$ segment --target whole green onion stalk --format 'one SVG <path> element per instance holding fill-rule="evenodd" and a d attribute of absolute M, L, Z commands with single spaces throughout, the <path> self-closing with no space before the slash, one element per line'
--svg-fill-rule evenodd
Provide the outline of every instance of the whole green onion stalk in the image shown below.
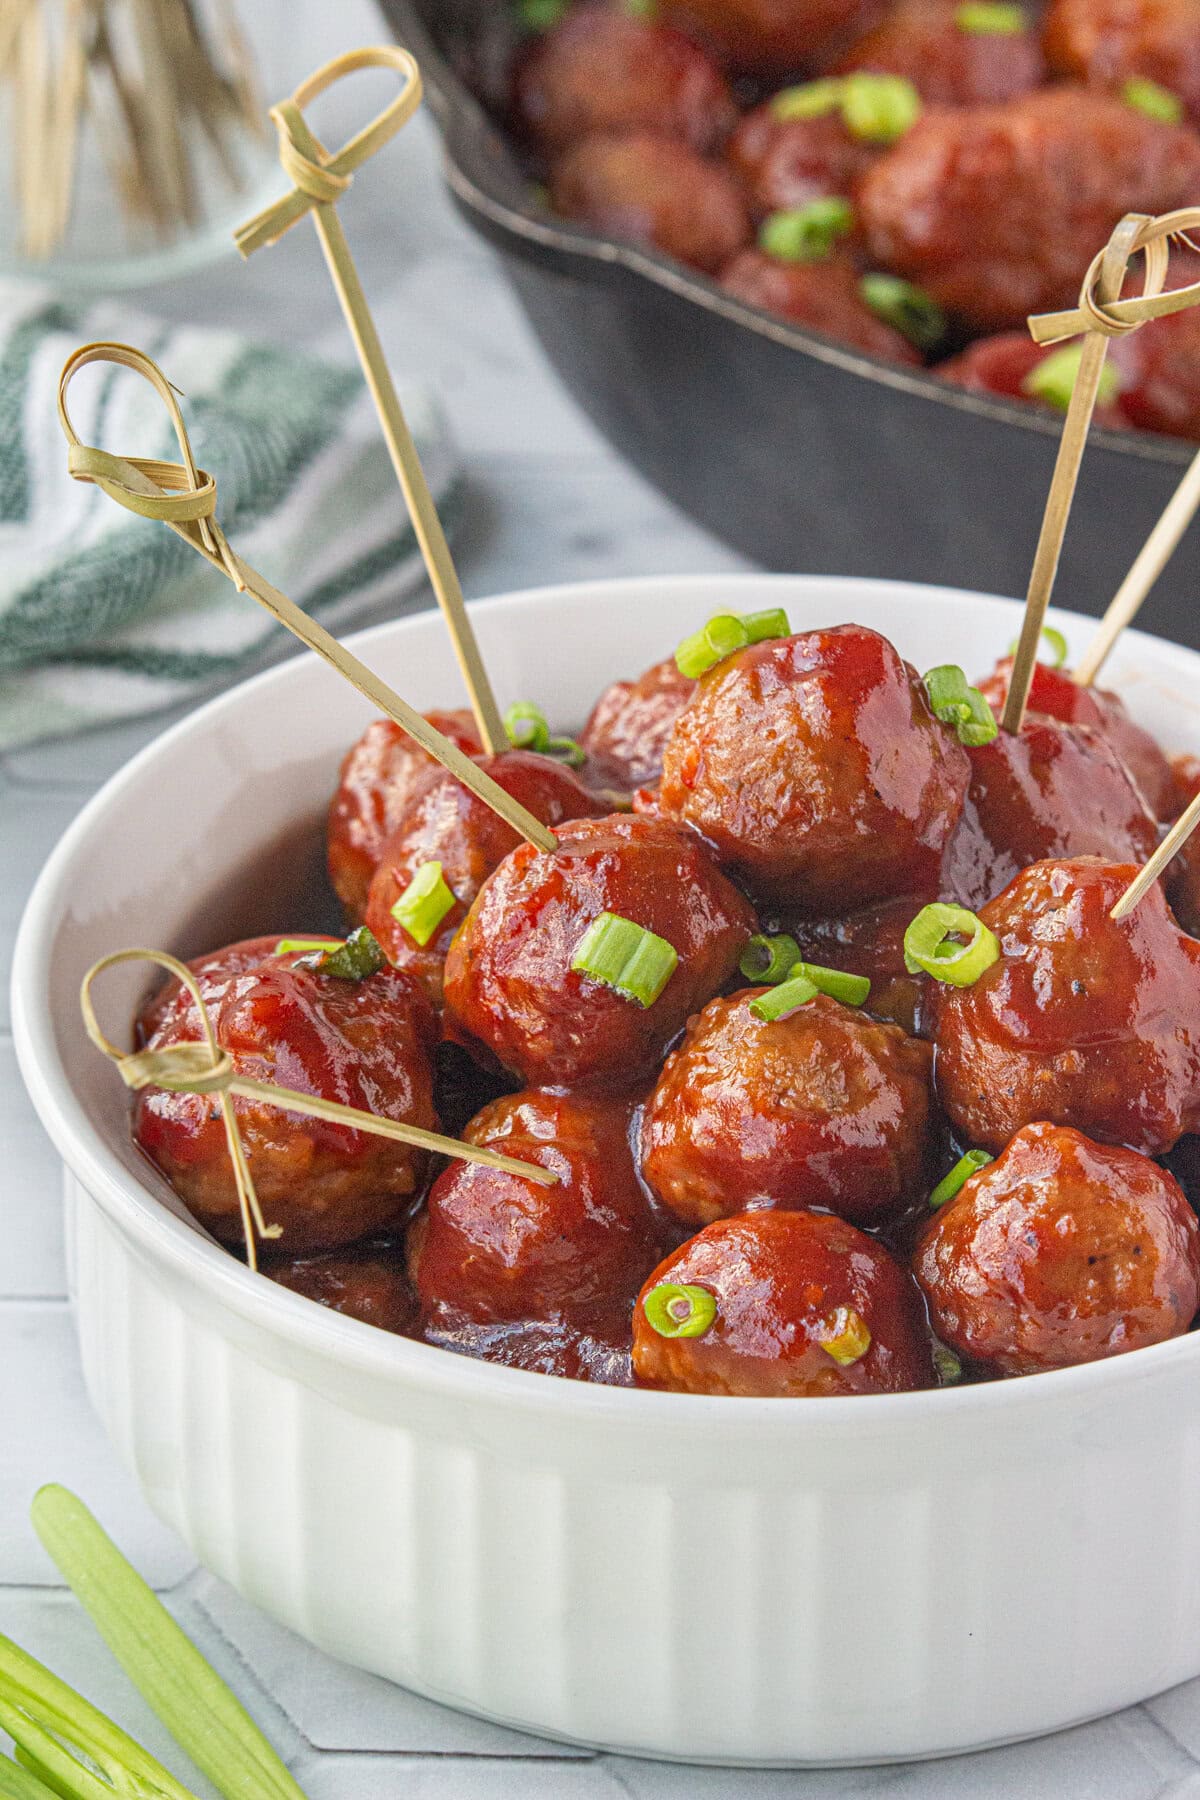
<path fill-rule="evenodd" d="M 302 1790 L 249 1714 L 78 1498 L 60 1486 L 48 1486 L 39 1491 L 30 1510 L 39 1537 L 122 1668 L 183 1751 L 226 1800 L 306 1800 Z M 192 1794 L 118 1726 L 5 1638 L 0 1640 L 0 1725 L 11 1735 L 27 1768 L 64 1800 L 195 1800 Z M 45 1795 L 14 1785 L 6 1768 L 7 1792 L 16 1800 L 45 1800 Z"/>

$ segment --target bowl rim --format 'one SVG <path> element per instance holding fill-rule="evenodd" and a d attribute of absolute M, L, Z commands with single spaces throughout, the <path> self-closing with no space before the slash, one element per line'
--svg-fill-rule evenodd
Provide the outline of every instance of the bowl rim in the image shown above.
<path fill-rule="evenodd" d="M 450 64 L 431 35 L 413 0 L 381 0 L 383 14 L 403 41 L 410 41 L 419 57 L 442 138 L 445 178 L 460 207 L 514 240 L 524 254 L 549 255 L 602 269 L 625 271 L 758 336 L 869 381 L 958 412 L 1015 427 L 1038 436 L 1059 439 L 1064 421 L 1049 411 L 961 387 L 938 378 L 930 368 L 910 368 L 851 348 L 832 337 L 801 327 L 725 292 L 716 281 L 651 248 L 638 246 L 514 200 L 496 178 L 502 169 L 514 178 L 512 142 Z M 1192 461 L 1197 447 L 1190 441 L 1132 427 L 1123 431 L 1093 423 L 1089 440 L 1099 449 L 1182 468 Z M 494 154 L 482 156 L 475 153 L 479 139 L 484 139 Z"/>
<path fill-rule="evenodd" d="M 896 1394 L 823 1397 L 819 1407 L 781 1407 L 777 1399 L 684 1394 L 650 1389 L 610 1387 L 516 1369 L 394 1335 L 328 1309 L 252 1272 L 199 1228 L 169 1210 L 148 1179 L 136 1183 L 108 1150 L 99 1127 L 77 1105 L 57 1052 L 46 987 L 60 894 L 75 863 L 79 846 L 166 748 L 205 732 L 227 714 L 240 715 L 265 694 L 285 690 L 312 661 L 297 654 L 222 691 L 153 738 L 87 800 L 43 865 L 24 909 L 13 952 L 12 1031 L 19 1067 L 34 1105 L 68 1172 L 138 1246 L 252 1325 L 354 1371 L 463 1402 L 501 1401 L 518 1410 L 593 1418 L 709 1428 L 714 1420 L 753 1437 L 768 1418 L 774 1429 L 837 1437 L 847 1428 L 913 1428 L 937 1408 L 936 1418 L 948 1426 L 962 1415 L 1088 1399 L 1200 1356 L 1200 1330 L 1119 1356 L 1036 1375 Z M 626 576 L 521 589 L 471 602 L 476 618 L 502 617 L 530 605 L 616 603 L 636 591 L 727 594 L 731 583 L 763 588 L 878 589 L 894 597 L 898 607 L 935 596 L 1020 610 L 1016 600 L 928 583 L 867 577 L 740 572 L 681 576 Z M 372 647 L 426 628 L 439 617 L 433 606 L 348 635 L 345 641 L 368 660 Z M 1129 627 L 1121 642 L 1182 660 L 1193 680 L 1200 676 L 1200 652 Z M 1057 607 L 1049 615 L 1059 626 L 1095 629 L 1096 619 Z"/>

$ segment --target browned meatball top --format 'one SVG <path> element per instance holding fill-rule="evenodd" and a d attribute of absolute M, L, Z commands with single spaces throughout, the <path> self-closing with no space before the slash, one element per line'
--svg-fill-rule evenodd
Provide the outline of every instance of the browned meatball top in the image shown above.
<path fill-rule="evenodd" d="M 1131 77 L 1146 77 L 1177 95 L 1195 122 L 1200 122 L 1200 3 L 1196 0 L 1054 0 L 1045 19 L 1044 41 L 1047 58 L 1054 72 L 1119 91 Z"/>
<path fill-rule="evenodd" d="M 647 132 L 620 136 L 596 135 L 574 144 L 553 164 L 549 192 L 556 211 L 621 239 L 650 247 L 704 272 L 715 273 L 750 238 L 748 210 L 736 181 L 720 163 L 707 161 L 681 142 Z"/>
<path fill-rule="evenodd" d="M 1155 214 L 1191 203 L 1200 191 L 1200 138 L 1188 128 L 1158 122 L 1107 94 L 1047 88 L 1000 106 L 929 112 L 864 176 L 857 191 L 861 221 L 872 254 L 881 265 L 913 281 L 972 328 L 986 331 L 1021 325 L 1030 313 L 1069 306 L 1076 300 L 1085 271 L 1122 216 L 1131 210 Z"/>
<path fill-rule="evenodd" d="M 930 1344 L 916 1288 L 883 1246 L 840 1218 L 802 1211 L 750 1213 L 712 1223 L 659 1265 L 643 1288 L 634 1315 L 633 1368 L 640 1384 L 686 1392 L 786 1398 L 903 1391 L 933 1386 Z M 715 1317 L 709 1329 L 697 1337 L 663 1337 L 647 1318 L 647 1297 L 664 1282 L 703 1289 L 716 1301 Z"/>
<path fill-rule="evenodd" d="M 726 79 L 704 50 L 677 31 L 602 5 L 591 4 L 575 8 L 533 45 L 518 65 L 514 83 L 514 103 L 518 120 L 528 134 L 545 150 L 556 151 L 595 133 L 617 134 L 643 130 L 679 139 L 701 153 L 717 150 L 736 120 L 736 108 Z"/>
<path fill-rule="evenodd" d="M 934 1330 L 947 1344 L 979 1365 L 1011 1376 L 1096 1360 L 1162 1341 L 1186 1331 L 1200 1303 L 1200 1234 L 1195 1216 L 1173 1176 L 1145 1157 L 1126 1149 L 1097 1144 L 1071 1128 L 1036 1122 L 1020 1131 L 997 1160 L 973 1175 L 928 1224 L 917 1250 L 914 1269 L 929 1304 Z"/>
<path fill-rule="evenodd" d="M 660 810 L 692 826 L 712 844 L 719 859 L 760 899 L 816 913 L 839 914 L 875 899 L 916 891 L 935 880 L 940 857 L 960 813 L 969 775 L 968 756 L 952 733 L 934 720 L 919 682 L 886 638 L 861 626 L 849 625 L 751 645 L 702 676 L 694 701 L 680 716 L 666 750 Z"/>
<path fill-rule="evenodd" d="M 829 59 L 883 13 L 884 0 L 659 0 L 660 16 L 711 46 L 733 68 L 762 75 L 783 75 L 827 66 Z"/>
<path fill-rule="evenodd" d="M 1037 35 L 1029 23 L 1018 32 L 974 32 L 962 24 L 960 0 L 901 0 L 875 28 L 860 38 L 838 64 L 838 72 L 865 71 L 898 75 L 909 80 L 929 105 L 955 107 L 1001 102 L 1036 88 L 1045 73 Z"/>
<path fill-rule="evenodd" d="M 922 1181 L 933 1056 L 930 1047 L 822 994 L 786 1018 L 769 1022 L 754 1017 L 750 1003 L 769 990 L 754 988 L 712 1001 L 690 1024 L 682 1042 L 669 1058 L 644 1111 L 641 1137 L 642 1177 L 679 1219 L 696 1226 L 755 1206 L 826 1207 L 860 1223 L 876 1221 L 916 1192 Z"/>
<path fill-rule="evenodd" d="M 486 881 L 449 950 L 445 980 L 446 1011 L 453 1026 L 531 1084 L 633 1086 L 655 1072 L 669 1044 L 690 1016 L 730 979 L 755 922 L 753 911 L 692 834 L 658 818 L 618 815 L 564 824 L 554 853 L 545 854 L 524 843 Z M 678 964 L 658 997 L 647 1007 L 570 966 L 589 926 L 608 911 L 664 938 L 677 952 Z"/>
<path fill-rule="evenodd" d="M 1200 1123 L 1200 944 L 1180 931 L 1157 885 L 1121 923 L 1109 913 L 1138 872 L 1137 866 L 1082 859 L 1038 863 L 1025 871 L 979 915 L 999 940 L 1003 954 L 969 987 L 939 989 L 936 1083 L 945 1109 L 965 1141 L 999 1152 L 1020 1127 L 1040 1119 L 1073 1126 L 1102 1141 L 1123 1143 L 1148 1155 L 1162 1154 Z"/>

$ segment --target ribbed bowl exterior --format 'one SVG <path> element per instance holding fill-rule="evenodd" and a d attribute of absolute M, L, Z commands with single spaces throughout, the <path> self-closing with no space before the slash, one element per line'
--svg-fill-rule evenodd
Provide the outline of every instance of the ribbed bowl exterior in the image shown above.
<path fill-rule="evenodd" d="M 138 758 L 89 806 L 46 866 L 20 931 L 13 996 L 14 1039 L 32 1096 L 68 1167 L 69 1254 L 85 1376 L 98 1414 L 153 1505 L 214 1572 L 323 1649 L 437 1699 L 543 1734 L 657 1756 L 757 1764 L 909 1759 L 1044 1732 L 1137 1701 L 1200 1672 L 1200 1338 L 1194 1335 L 1098 1366 L 938 1393 L 802 1402 L 735 1400 L 590 1387 L 474 1362 L 377 1332 L 254 1277 L 196 1232 L 130 1142 L 125 1090 L 78 1025 L 78 980 L 95 956 L 135 941 L 191 953 L 249 931 L 307 926 L 296 886 L 340 752 L 363 725 L 362 705 L 313 662 L 296 661 L 211 704 Z M 558 693 L 563 723 L 580 718 L 603 680 L 637 671 L 711 612 L 788 605 L 795 628 L 851 617 L 889 631 L 921 668 L 950 656 L 979 671 L 1013 635 L 1015 607 L 992 599 L 888 584 L 742 578 L 597 584 L 479 606 L 480 635 L 502 699 Z M 1133 635 L 1121 650 L 1117 682 L 1171 745 L 1200 752 L 1195 656 Z M 453 704 L 456 676 L 438 621 L 424 616 L 364 636 L 359 651 L 422 706 Z M 145 976 L 128 965 L 105 978 L 102 1015 L 119 1033 Z M 1075 616 L 1054 615 L 1078 647 L 1089 628 Z"/>
<path fill-rule="evenodd" d="M 779 1402 L 778 1431 L 714 1428 L 710 1410 L 561 1420 L 531 1402 L 514 1408 L 433 1402 L 416 1379 L 364 1380 L 332 1356 L 306 1355 L 212 1306 L 142 1252 L 69 1177 L 76 1303 L 86 1377 L 94 1406 L 152 1503 L 205 1564 L 278 1619 L 328 1651 L 434 1698 L 537 1732 L 650 1755 L 747 1763 L 822 1763 L 924 1756 L 1051 1730 L 1125 1705 L 1200 1672 L 1200 1397 L 1191 1363 L 1161 1364 L 1084 1405 L 1070 1399 L 988 1421 L 949 1394 L 920 1421 L 866 1402 L 861 1430 L 826 1430 Z"/>

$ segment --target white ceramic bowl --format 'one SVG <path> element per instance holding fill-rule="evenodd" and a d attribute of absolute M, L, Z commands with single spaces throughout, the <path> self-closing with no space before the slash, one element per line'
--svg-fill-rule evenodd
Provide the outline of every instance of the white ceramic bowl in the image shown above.
<path fill-rule="evenodd" d="M 72 1276 L 84 1366 L 93 1403 L 152 1504 L 213 1571 L 324 1649 L 439 1700 L 547 1735 L 666 1757 L 766 1764 L 900 1759 L 949 1752 L 1048 1731 L 1137 1701 L 1200 1671 L 1200 1335 L 1070 1371 L 954 1391 L 789 1403 L 608 1390 L 490 1366 L 379 1333 L 254 1277 L 190 1226 L 129 1142 L 125 1090 L 81 1030 L 76 993 L 83 970 L 104 951 L 140 942 L 191 955 L 242 933 L 313 926 L 293 896 L 315 877 L 318 825 L 342 752 L 367 720 L 365 704 L 313 658 L 276 669 L 205 707 L 137 757 L 84 811 L 48 863 L 29 905 L 17 951 L 14 1018 L 22 1072 L 66 1164 Z M 743 577 L 612 582 L 508 597 L 474 609 L 501 703 L 534 696 L 563 721 L 579 721 L 606 680 L 641 670 L 711 612 L 787 604 L 795 629 L 855 619 L 886 631 L 918 667 L 953 658 L 981 673 L 1015 634 L 1014 603 L 878 581 Z M 1111 676 L 1167 745 L 1200 751 L 1200 656 L 1130 633 Z M 424 614 L 360 636 L 358 650 L 421 707 L 459 703 L 454 666 L 438 617 Z M 112 974 L 101 996 L 103 1016 L 119 1032 L 147 978 L 137 969 Z M 1057 614 L 1077 653 L 1093 624 Z"/>

